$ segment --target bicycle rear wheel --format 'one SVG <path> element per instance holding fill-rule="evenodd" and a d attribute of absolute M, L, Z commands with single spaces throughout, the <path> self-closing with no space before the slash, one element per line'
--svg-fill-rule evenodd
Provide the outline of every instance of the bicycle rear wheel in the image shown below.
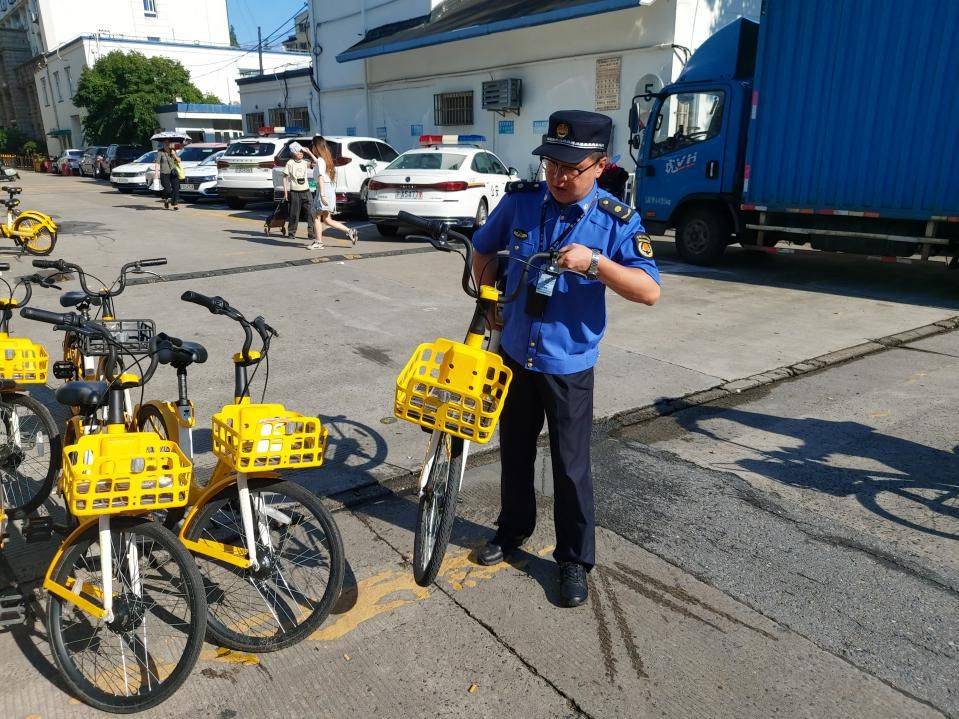
<path fill-rule="evenodd" d="M 60 468 L 61 457 L 59 432 L 49 410 L 42 404 L 28 395 L 8 394 L 0 397 L 0 488 L 3 503 L 12 519 L 22 518 L 38 509 L 49 496 Z"/>
<path fill-rule="evenodd" d="M 234 650 L 253 652 L 270 652 L 295 644 L 313 633 L 327 617 L 342 588 L 344 569 L 344 555 L 341 537 L 334 520 L 319 498 L 307 489 L 293 483 L 278 480 L 259 483 L 250 481 L 250 494 L 257 541 L 258 569 L 241 569 L 196 553 L 194 557 L 206 585 L 209 611 L 208 631 L 212 641 Z M 245 546 L 242 520 L 236 487 L 232 486 L 201 508 L 187 533 L 187 540 L 209 539 L 233 546 Z"/>
<path fill-rule="evenodd" d="M 56 245 L 57 235 L 33 217 L 19 217 L 14 222 L 14 231 L 20 233 L 36 233 L 27 238 L 20 235 L 18 241 L 27 252 L 34 255 L 43 256 L 49 255 Z"/>
<path fill-rule="evenodd" d="M 176 536 L 154 522 L 116 520 L 110 534 L 113 553 L 113 621 L 101 621 L 57 596 L 50 593 L 47 610 L 47 628 L 55 660 L 69 688 L 83 701 L 101 710 L 128 714 L 158 705 L 176 691 L 190 673 L 202 648 L 207 612 L 202 582 L 193 560 Z M 66 549 L 53 575 L 57 583 L 84 582 L 98 590 L 103 588 L 97 524 Z"/>
<path fill-rule="evenodd" d="M 427 459 L 429 475 L 418 505 L 414 543 L 413 562 L 414 579 L 419 586 L 429 586 L 435 580 L 445 555 L 452 530 L 458 497 L 460 479 L 462 475 L 464 440 L 441 432 L 441 435 Z"/>

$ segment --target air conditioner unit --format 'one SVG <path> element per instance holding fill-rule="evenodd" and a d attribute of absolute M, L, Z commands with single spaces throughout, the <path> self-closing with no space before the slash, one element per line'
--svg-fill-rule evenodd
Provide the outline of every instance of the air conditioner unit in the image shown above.
<path fill-rule="evenodd" d="M 482 109 L 504 113 L 511 112 L 518 114 L 521 106 L 522 80 L 513 78 L 482 82 Z"/>

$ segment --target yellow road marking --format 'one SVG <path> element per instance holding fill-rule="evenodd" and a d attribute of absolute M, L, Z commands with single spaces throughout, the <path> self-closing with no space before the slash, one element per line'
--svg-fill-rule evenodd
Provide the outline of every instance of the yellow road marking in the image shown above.
<path fill-rule="evenodd" d="M 216 647 L 211 649 L 204 649 L 199 656 L 201 660 L 213 661 L 230 664 L 238 664 L 248 666 L 254 666 L 260 663 L 259 658 L 253 654 L 229 650 L 229 649 L 221 647 Z"/>

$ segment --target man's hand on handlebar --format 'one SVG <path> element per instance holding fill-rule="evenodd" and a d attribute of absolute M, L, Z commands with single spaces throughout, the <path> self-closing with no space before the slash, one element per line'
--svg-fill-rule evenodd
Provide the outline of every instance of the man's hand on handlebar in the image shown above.
<path fill-rule="evenodd" d="M 586 274 L 592 260 L 592 249 L 577 243 L 572 243 L 559 249 L 556 258 L 556 263 L 557 267 L 582 274 Z"/>

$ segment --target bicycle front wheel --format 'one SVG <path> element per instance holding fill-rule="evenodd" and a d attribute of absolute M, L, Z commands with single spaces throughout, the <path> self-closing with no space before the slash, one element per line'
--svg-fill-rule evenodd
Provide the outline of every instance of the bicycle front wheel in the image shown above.
<path fill-rule="evenodd" d="M 111 530 L 113 589 L 113 621 L 101 621 L 52 593 L 47 606 L 47 627 L 54 658 L 70 690 L 92 707 L 116 713 L 132 713 L 158 705 L 179 688 L 195 665 L 203 643 L 207 613 L 202 581 L 192 558 L 174 534 L 154 522 L 123 523 L 119 519 Z M 103 584 L 97 524 L 66 549 L 53 575 L 59 584 L 76 586 L 78 582 L 102 591 Z"/>
<path fill-rule="evenodd" d="M 250 492 L 259 568 L 241 569 L 196 553 L 195 560 L 206 585 L 209 611 L 208 631 L 213 641 L 230 649 L 252 652 L 269 652 L 290 646 L 309 636 L 327 617 L 342 588 L 344 569 L 344 555 L 341 537 L 333 518 L 317 496 L 299 485 L 279 480 L 267 483 L 251 483 Z M 234 485 L 200 508 L 186 535 L 189 540 L 207 539 L 233 546 L 245 547 L 244 533 L 238 494 Z"/>
<path fill-rule="evenodd" d="M 60 468 L 61 457 L 59 432 L 49 410 L 42 404 L 28 395 L 8 394 L 0 398 L 0 489 L 3 505 L 12 518 L 21 518 L 37 510 L 49 496 Z"/>
<path fill-rule="evenodd" d="M 418 585 L 426 587 L 434 582 L 444 558 L 453 527 L 464 458 L 463 454 L 464 440 L 441 433 L 427 459 L 428 478 L 419 501 L 414 542 L 413 563 L 414 579 Z"/>

